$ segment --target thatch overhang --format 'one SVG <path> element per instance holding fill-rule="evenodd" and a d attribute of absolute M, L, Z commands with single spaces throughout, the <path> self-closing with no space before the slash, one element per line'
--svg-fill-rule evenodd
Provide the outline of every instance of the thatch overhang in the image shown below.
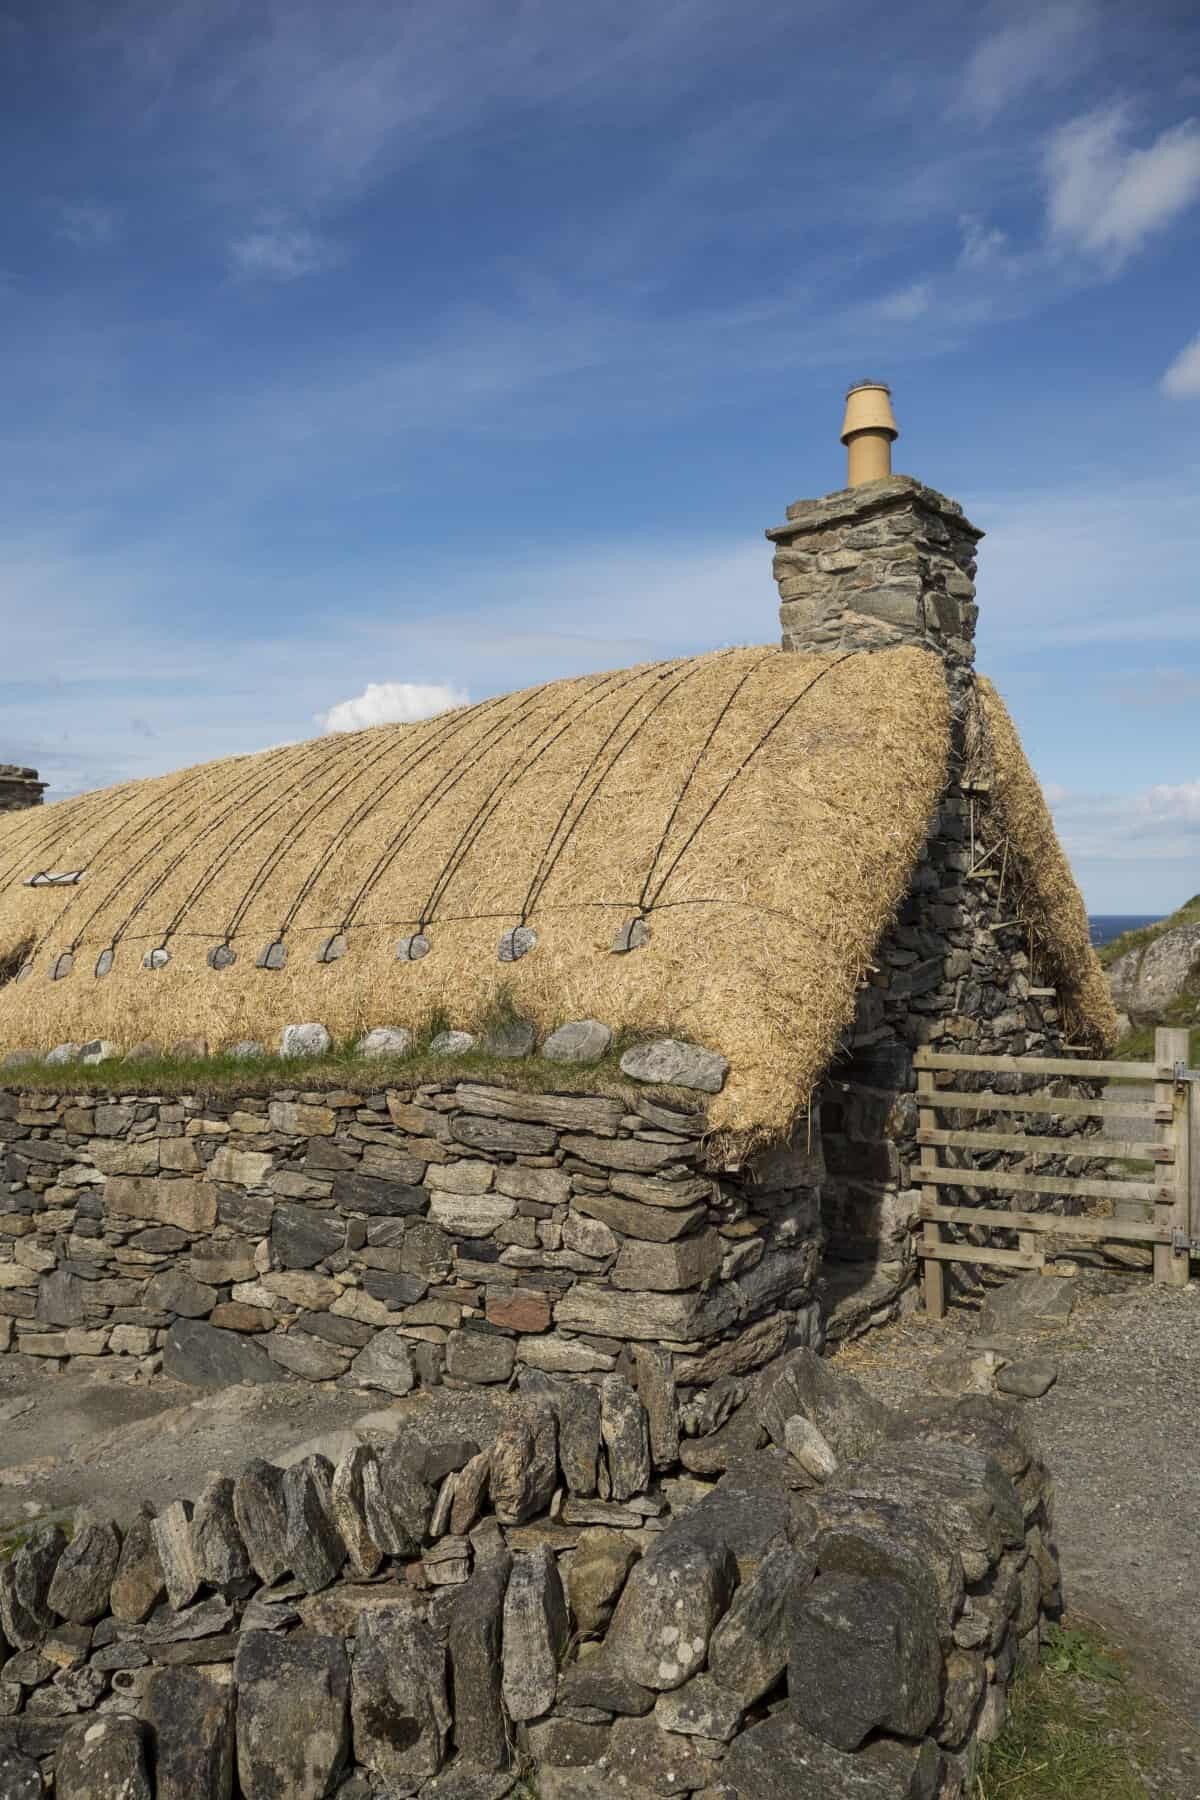
<path fill-rule="evenodd" d="M 784 1132 L 828 1064 L 880 936 L 904 895 L 946 778 L 950 718 L 941 662 L 917 649 L 836 657 L 741 648 L 545 685 L 412 724 L 321 738 L 72 799 L 0 821 L 0 1051 L 103 1036 L 122 1046 L 198 1033 L 215 1049 L 247 1037 L 271 1041 L 286 1022 L 320 1020 L 340 1039 L 382 1023 L 419 1027 L 434 1017 L 469 1028 L 504 994 L 541 1029 L 584 1016 L 640 1032 L 665 1029 L 724 1052 L 730 1077 L 709 1111 L 715 1128 L 766 1137 Z M 625 955 L 611 948 L 618 928 L 639 917 L 649 925 L 649 942 Z M 533 930 L 537 943 L 515 962 L 499 961 L 500 940 L 518 926 Z M 33 874 L 85 870 L 76 885 L 29 887 Z M 419 932 L 430 948 L 418 961 L 397 958 L 397 943 Z M 268 945 L 284 946 L 284 967 L 257 966 Z M 1064 907 L 1046 894 L 1050 930 Z M 1082 1005 L 1096 1004 L 1082 967 Z"/>

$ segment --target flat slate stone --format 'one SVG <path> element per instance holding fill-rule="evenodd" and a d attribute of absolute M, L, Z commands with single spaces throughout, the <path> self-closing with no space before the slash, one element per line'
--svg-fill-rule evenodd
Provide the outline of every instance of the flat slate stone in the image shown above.
<path fill-rule="evenodd" d="M 397 1795 L 413 1794 L 422 1782 L 437 1774 L 443 1762 L 450 1717 L 446 1693 L 444 1642 L 412 1603 L 398 1603 L 361 1614 L 353 1654 L 351 1698 L 355 1758 Z"/>
<path fill-rule="evenodd" d="M 146 1706 L 156 1745 L 155 1800 L 225 1800 L 231 1791 L 234 1748 L 233 1689 L 194 1668 L 165 1668 L 156 1672 L 149 1686 Z"/>
<path fill-rule="evenodd" d="M 152 1800 L 152 1790 L 147 1765 L 142 1722 L 135 1718 L 110 1715 L 83 1719 L 67 1731 L 55 1762 L 55 1792 L 58 1800 L 144 1800 Z M 0 1794 L 11 1795 L 0 1773 Z"/>
<path fill-rule="evenodd" d="M 932 1607 L 897 1582 L 840 1574 L 822 1574 L 800 1594 L 793 1616 L 789 1655 L 789 1692 L 794 1715 L 815 1735 L 845 1752 L 857 1749 L 875 1728 L 919 1739 L 937 1719 L 941 1698 L 942 1656 Z"/>
<path fill-rule="evenodd" d="M 568 1640 L 569 1624 L 566 1602 L 554 1555 L 547 1547 L 543 1546 L 515 1560 L 505 1596 L 503 1616 L 503 1699 L 510 1718 L 519 1723 L 541 1717 L 554 1703 L 558 1682 L 558 1668 Z"/>
<path fill-rule="evenodd" d="M 1039 1398 L 1053 1386 L 1058 1376 L 1057 1365 L 1046 1359 L 1034 1359 L 1027 1361 L 1009 1364 L 1000 1370 L 995 1379 L 995 1385 L 998 1391 L 1024 1398 Z"/>
<path fill-rule="evenodd" d="M 236 1740 L 238 1780 L 245 1800 L 321 1800 L 332 1791 L 348 1759 L 350 1670 L 345 1643 L 335 1636 L 281 1637 L 266 1631 L 248 1631 L 240 1636 L 235 1665 L 237 1696 Z"/>
<path fill-rule="evenodd" d="M 634 1079 L 650 1083 L 688 1087 L 710 1093 L 720 1093 L 729 1069 L 728 1061 L 718 1053 L 674 1039 L 667 1038 L 635 1045 L 620 1058 L 621 1071 Z"/>
<path fill-rule="evenodd" d="M 9 1560 L 0 1563 L 0 1629 L 14 1649 L 33 1649 L 55 1622 L 47 1598 L 58 1562 L 66 1547 L 67 1540 L 61 1526 L 50 1524 L 37 1526 Z"/>
<path fill-rule="evenodd" d="M 286 1203 L 275 1206 L 271 1223 L 271 1247 L 283 1268 L 302 1269 L 311 1268 L 345 1248 L 345 1224 L 335 1214 L 298 1203 Z"/>
<path fill-rule="evenodd" d="M 81 1512 L 76 1519 L 74 1535 L 58 1561 L 47 1597 L 51 1610 L 68 1622 L 87 1623 L 97 1619 L 108 1610 L 111 1587 L 120 1560 L 121 1544 L 116 1526 L 112 1521 Z"/>
<path fill-rule="evenodd" d="M 254 1343 L 240 1334 L 215 1328 L 198 1319 L 175 1319 L 168 1332 L 163 1353 L 163 1372 L 171 1378 L 202 1387 L 222 1387 L 246 1383 L 259 1384 L 286 1379 L 285 1371 Z"/>
<path fill-rule="evenodd" d="M 915 1747 L 885 1740 L 854 1755 L 842 1752 L 809 1732 L 786 1707 L 736 1736 L 720 1766 L 720 1793 L 724 1800 L 935 1800 L 941 1783 L 942 1757 L 931 1741 Z"/>

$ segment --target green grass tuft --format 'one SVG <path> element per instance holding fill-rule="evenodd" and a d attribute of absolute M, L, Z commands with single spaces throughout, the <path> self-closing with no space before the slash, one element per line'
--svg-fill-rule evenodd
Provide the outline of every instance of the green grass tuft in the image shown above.
<path fill-rule="evenodd" d="M 1167 931 L 1179 926 L 1200 923 L 1200 893 L 1187 901 L 1174 913 L 1149 925 L 1126 932 L 1099 948 L 1097 954 L 1103 967 L 1107 967 L 1130 951 L 1147 946 L 1155 941 Z"/>

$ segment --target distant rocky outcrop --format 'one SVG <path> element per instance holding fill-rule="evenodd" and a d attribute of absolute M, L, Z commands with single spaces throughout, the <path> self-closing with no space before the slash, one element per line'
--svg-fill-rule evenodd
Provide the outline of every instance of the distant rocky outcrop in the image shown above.
<path fill-rule="evenodd" d="M 1153 926 L 1127 934 L 1106 948 L 1103 956 L 1115 1006 L 1137 1029 L 1164 1023 L 1186 1025 L 1200 1022 L 1200 894 L 1172 915 Z"/>

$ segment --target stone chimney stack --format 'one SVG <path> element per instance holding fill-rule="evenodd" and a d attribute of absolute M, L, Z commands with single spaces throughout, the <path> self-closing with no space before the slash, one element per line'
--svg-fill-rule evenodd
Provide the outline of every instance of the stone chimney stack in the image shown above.
<path fill-rule="evenodd" d="M 879 383 L 860 383 L 848 393 L 843 438 L 848 448 L 851 486 L 814 500 L 801 500 L 787 507 L 787 522 L 765 532 L 775 546 L 774 571 L 781 598 L 782 645 L 787 650 L 829 652 L 878 650 L 911 643 L 941 655 L 951 672 L 968 673 L 974 659 L 976 545 L 983 533 L 968 522 L 958 504 L 909 476 L 871 473 L 877 467 L 890 467 L 890 440 L 897 435 L 888 389 Z"/>
<path fill-rule="evenodd" d="M 39 780 L 35 769 L 13 765 L 0 764 L 0 814 L 23 809 L 42 804 L 46 783 Z"/>

